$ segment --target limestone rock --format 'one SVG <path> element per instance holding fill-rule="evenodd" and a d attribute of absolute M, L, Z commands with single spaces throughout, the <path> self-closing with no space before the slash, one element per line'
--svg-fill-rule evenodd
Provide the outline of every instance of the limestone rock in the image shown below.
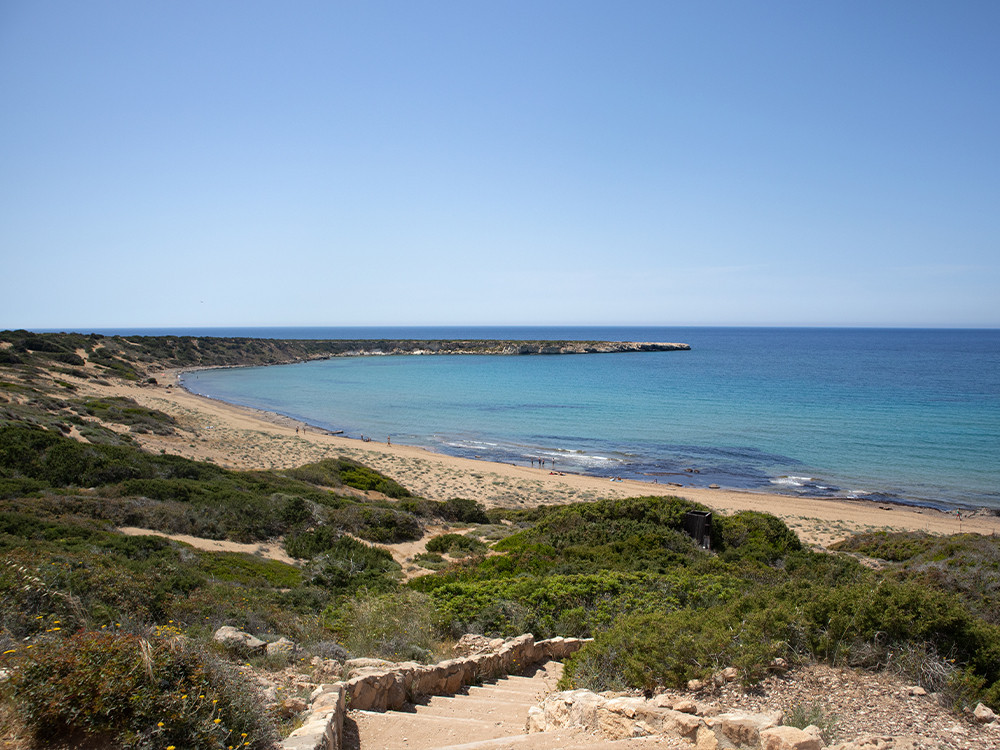
<path fill-rule="evenodd" d="M 454 653 L 458 656 L 464 656 L 476 654 L 495 652 L 499 650 L 504 644 L 503 638 L 491 639 L 482 635 L 467 633 L 460 638 L 453 648 Z"/>
<path fill-rule="evenodd" d="M 291 656 L 296 650 L 296 644 L 287 638 L 281 637 L 276 641 L 267 643 L 266 648 L 267 655 L 272 656 Z"/>
<path fill-rule="evenodd" d="M 706 727 L 701 727 L 698 731 L 695 744 L 696 750 L 717 750 L 720 746 L 716 733 Z"/>
<path fill-rule="evenodd" d="M 545 713 L 541 707 L 533 706 L 528 709 L 528 715 L 525 729 L 525 733 L 530 734 L 545 731 Z"/>
<path fill-rule="evenodd" d="M 343 665 L 343 669 L 349 679 L 371 670 L 383 670 L 390 669 L 396 666 L 397 663 L 375 658 L 357 658 L 347 660 Z"/>
<path fill-rule="evenodd" d="M 279 709 L 279 714 L 284 718 L 288 719 L 293 717 L 306 710 L 308 706 L 307 702 L 299 698 L 288 698 L 281 702 Z"/>
<path fill-rule="evenodd" d="M 266 642 L 232 626 L 222 626 L 212 635 L 214 640 L 230 650 L 252 654 L 263 653 L 266 647 Z"/>
<path fill-rule="evenodd" d="M 977 722 L 984 724 L 990 723 L 997 720 L 997 714 L 988 707 L 981 703 L 978 703 L 973 712 L 973 715 Z"/>
<path fill-rule="evenodd" d="M 705 688 L 705 683 L 701 680 L 693 679 L 687 682 L 687 689 L 692 692 L 699 692 Z"/>
<path fill-rule="evenodd" d="M 918 685 L 914 685 L 905 687 L 908 696 L 926 696 L 927 692 L 924 688 Z"/>
<path fill-rule="evenodd" d="M 789 726 L 779 726 L 764 730 L 760 734 L 760 750 L 822 750 L 824 746 L 823 741 L 801 729 Z"/>
<path fill-rule="evenodd" d="M 312 677 L 312 681 L 316 683 L 334 682 L 341 679 L 343 671 L 343 666 L 341 662 L 331 659 L 324 659 L 317 656 L 312 659 L 310 663 L 313 668 Z"/>
<path fill-rule="evenodd" d="M 768 665 L 768 670 L 775 673 L 783 674 L 788 671 L 789 667 L 787 660 L 778 656 Z"/>
<path fill-rule="evenodd" d="M 699 714 L 698 707 L 695 701 L 687 699 L 681 699 L 674 702 L 673 706 L 670 707 L 676 711 L 689 714 Z"/>
<path fill-rule="evenodd" d="M 760 742 L 762 732 L 777 726 L 781 716 L 774 714 L 730 712 L 717 715 L 708 721 L 709 726 L 718 734 L 722 735 L 730 742 L 738 747 L 744 746 L 757 747 Z"/>

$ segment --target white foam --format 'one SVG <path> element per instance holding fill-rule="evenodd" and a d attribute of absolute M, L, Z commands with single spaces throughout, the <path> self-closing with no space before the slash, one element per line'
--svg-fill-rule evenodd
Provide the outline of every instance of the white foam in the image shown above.
<path fill-rule="evenodd" d="M 778 485 L 802 487 L 802 486 L 813 481 L 811 477 L 782 476 L 784 477 L 772 478 L 769 483 Z"/>

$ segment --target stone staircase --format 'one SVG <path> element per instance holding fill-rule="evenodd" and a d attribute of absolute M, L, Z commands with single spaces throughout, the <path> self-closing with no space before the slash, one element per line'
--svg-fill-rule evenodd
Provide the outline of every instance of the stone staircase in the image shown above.
<path fill-rule="evenodd" d="M 433 696 L 407 710 L 379 712 L 348 710 L 344 728 L 344 750 L 574 750 L 600 750 L 618 748 L 633 750 L 658 747 L 675 747 L 653 738 L 608 741 L 580 730 L 571 730 L 525 734 L 529 708 L 536 706 L 554 690 L 562 669 L 561 663 L 550 660 L 523 676 L 507 676 L 485 684 L 470 686 L 453 696 Z"/>

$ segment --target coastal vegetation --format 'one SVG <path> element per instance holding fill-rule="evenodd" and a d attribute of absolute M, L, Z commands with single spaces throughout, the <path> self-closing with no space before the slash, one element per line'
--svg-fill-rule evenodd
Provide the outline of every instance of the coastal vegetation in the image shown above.
<path fill-rule="evenodd" d="M 287 725 L 260 693 L 255 676 L 277 669 L 311 670 L 311 660 L 346 650 L 353 656 L 431 660 L 463 633 L 586 636 L 596 639 L 568 661 L 563 686 L 645 690 L 680 685 L 732 666 L 748 684 L 776 670 L 814 661 L 900 673 L 957 708 L 980 701 L 1000 709 L 1000 541 L 996 537 L 879 532 L 853 535 L 827 553 L 807 549 L 781 519 L 751 510 L 713 518 L 711 549 L 701 548 L 684 530 L 685 514 L 708 508 L 679 498 L 642 497 L 519 509 L 486 509 L 470 499 L 429 500 L 356 461 L 335 456 L 287 470 L 242 471 L 140 448 L 134 435 L 168 435 L 182 428 L 171 416 L 131 401 L 83 394 L 84 380 L 120 378 L 140 384 L 155 376 L 156 364 L 247 363 L 232 340 L 144 340 L 7 332 L 0 339 L 0 551 L 0 732 L 22 730 L 36 746 L 91 740 L 122 747 L 267 748 Z M 293 659 L 234 654 L 213 643 L 212 634 L 222 625 L 235 626 L 270 642 L 286 636 L 300 647 Z M 279 540 L 291 562 L 233 551 L 207 551 L 164 536 L 122 534 L 122 526 L 253 545 Z M 417 541 L 432 525 L 446 530 L 426 543 L 428 574 L 408 580 L 384 544 Z M 279 341 L 247 357 L 285 356 Z"/>

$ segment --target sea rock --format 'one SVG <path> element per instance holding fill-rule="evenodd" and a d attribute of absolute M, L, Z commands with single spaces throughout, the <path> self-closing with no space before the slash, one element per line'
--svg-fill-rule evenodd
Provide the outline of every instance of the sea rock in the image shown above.
<path fill-rule="evenodd" d="M 222 626 L 213 634 L 213 640 L 221 644 L 229 650 L 252 654 L 263 653 L 267 645 L 266 642 L 232 626 Z"/>
<path fill-rule="evenodd" d="M 990 723 L 997 720 L 997 716 L 995 712 L 988 707 L 981 703 L 978 703 L 973 712 L 973 715 L 977 722 L 984 724 Z"/>

